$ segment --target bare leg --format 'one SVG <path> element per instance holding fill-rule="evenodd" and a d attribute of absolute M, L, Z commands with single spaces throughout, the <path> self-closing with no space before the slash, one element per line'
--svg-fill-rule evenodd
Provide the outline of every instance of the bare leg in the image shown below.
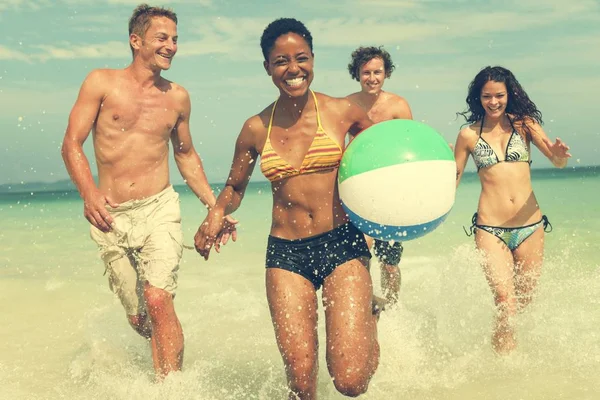
<path fill-rule="evenodd" d="M 127 314 L 128 321 L 130 325 L 138 334 L 147 339 L 151 338 L 152 329 L 149 318 L 145 310 L 143 295 L 143 283 L 139 281 L 135 258 L 131 256 L 125 256 L 110 263 L 107 267 L 107 271 L 109 271 L 109 282 L 112 290 L 119 298 Z"/>
<path fill-rule="evenodd" d="M 306 278 L 292 272 L 277 268 L 266 268 L 266 284 L 267 296 L 278 347 L 284 362 L 289 390 L 289 399 L 311 400 L 316 398 L 318 370 L 317 302 L 317 296 L 314 286 Z"/>
<path fill-rule="evenodd" d="M 159 379 L 162 379 L 163 375 L 158 372 L 161 371 L 161 366 L 160 361 L 158 357 L 158 350 L 156 337 L 154 334 L 150 339 L 151 351 L 153 363 L 153 365 L 156 375 Z"/>
<path fill-rule="evenodd" d="M 141 336 L 147 339 L 151 339 L 151 327 L 149 323 L 149 320 L 146 314 L 140 314 L 136 315 L 127 315 L 131 327 Z"/>
<path fill-rule="evenodd" d="M 385 308 L 385 307 L 388 302 L 387 300 L 378 296 L 373 295 L 372 300 L 372 313 L 379 318 L 380 314 Z M 364 235 L 365 240 L 370 252 L 372 249 L 374 244 L 374 240 L 371 236 Z M 367 268 L 370 273 L 371 267 L 372 259 L 367 260 Z"/>
<path fill-rule="evenodd" d="M 389 305 L 393 305 L 397 303 L 399 296 L 401 281 L 401 273 L 398 265 L 402 254 L 402 250 L 401 243 L 392 244 L 392 243 L 376 241 L 372 238 L 370 247 L 374 246 L 376 256 L 380 264 L 381 284 L 381 289 L 385 299 L 385 303 Z M 401 247 L 398 249 L 398 244 Z"/>
<path fill-rule="evenodd" d="M 517 301 L 515 293 L 514 276 L 514 262 L 512 254 L 503 242 L 495 236 L 485 231 L 478 229 L 475 234 L 476 246 L 483 252 L 484 258 L 483 268 L 489 285 L 492 291 L 497 309 L 497 313 L 494 330 L 492 337 L 492 345 L 495 351 L 500 354 L 505 354 L 510 352 L 516 347 L 516 343 L 514 335 L 513 319 L 517 311 Z"/>
<path fill-rule="evenodd" d="M 364 236 L 365 240 L 370 251 L 372 248 L 374 243 L 374 239 L 372 237 L 365 235 Z"/>
<path fill-rule="evenodd" d="M 151 322 L 144 305 L 144 284 L 138 280 L 138 277 L 135 258 L 130 257 L 124 257 L 111 264 L 111 273 L 109 278 L 113 289 L 120 299 L 125 309 L 130 311 L 137 310 L 137 314 L 132 315 L 128 313 L 127 318 L 130 325 L 139 335 L 149 340 L 151 345 L 154 369 L 158 372 L 160 370 L 156 348 L 156 341 L 152 334 L 152 327 Z M 136 296 L 132 295 L 134 292 Z"/>
<path fill-rule="evenodd" d="M 184 345 L 184 339 L 181 326 L 174 309 L 173 296 L 165 290 L 156 288 L 146 283 L 144 290 L 144 296 L 152 327 L 152 341 L 153 359 L 155 367 L 159 366 L 156 372 L 159 377 L 163 377 L 174 371 L 178 371 L 182 368 Z"/>
<path fill-rule="evenodd" d="M 160 368 L 159 361 L 157 355 L 157 349 L 156 338 L 152 334 L 152 327 L 150 322 L 150 318 L 145 314 L 140 314 L 136 315 L 129 315 L 128 318 L 130 324 L 136 332 L 145 338 L 149 340 L 151 346 L 151 350 L 153 361 L 154 370 L 159 372 Z"/>
<path fill-rule="evenodd" d="M 401 273 L 400 269 L 398 265 L 394 265 L 382 263 L 380 269 L 381 267 L 381 280 L 382 290 L 386 299 L 388 304 L 393 305 L 397 303 L 399 297 L 399 293 L 401 284 Z"/>
<path fill-rule="evenodd" d="M 540 228 L 530 236 L 513 252 L 516 263 L 516 269 L 515 288 L 519 311 L 522 311 L 532 300 L 541 273 L 541 269 L 543 261 L 544 249 L 544 230 Z"/>
<path fill-rule="evenodd" d="M 333 379 L 336 389 L 341 393 L 347 396 L 356 397 L 366 392 L 370 380 L 374 374 L 379 362 L 379 346 L 377 340 L 377 321 L 371 307 L 373 294 L 371 278 L 366 267 L 366 261 L 355 259 L 337 267 L 332 274 L 325 279 L 323 291 L 323 300 L 325 308 L 327 340 L 327 361 L 329 372 Z"/>

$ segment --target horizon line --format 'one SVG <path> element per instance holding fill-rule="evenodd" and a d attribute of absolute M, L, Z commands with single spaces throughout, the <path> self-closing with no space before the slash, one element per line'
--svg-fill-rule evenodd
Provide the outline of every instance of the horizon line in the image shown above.
<path fill-rule="evenodd" d="M 78 192 L 75 186 L 69 178 L 49 182 L 37 181 L 26 182 L 22 181 L 17 183 L 6 183 L 0 184 L 0 194 L 14 194 L 30 192 L 33 193 L 44 193 L 61 192 L 65 193 L 72 192 Z M 532 173 L 538 173 L 544 171 L 552 171 L 559 174 L 565 174 L 583 170 L 593 170 L 600 169 L 600 164 L 598 165 L 576 166 L 561 168 L 550 167 L 540 168 L 531 168 Z M 225 185 L 225 181 L 219 182 L 209 182 L 210 187 L 218 186 L 217 190 L 220 191 L 220 188 Z M 249 185 L 264 184 L 269 184 L 269 180 L 264 179 L 249 182 Z M 477 176 L 477 171 L 465 171 L 463 177 L 470 177 Z M 175 187 L 187 187 L 186 182 L 174 182 L 170 184 Z M 95 181 L 98 178 L 94 176 Z"/>

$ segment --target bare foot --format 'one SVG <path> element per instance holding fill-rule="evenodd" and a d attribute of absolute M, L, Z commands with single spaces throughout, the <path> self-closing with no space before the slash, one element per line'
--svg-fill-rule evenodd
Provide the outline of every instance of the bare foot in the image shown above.
<path fill-rule="evenodd" d="M 373 295 L 372 302 L 372 313 L 376 318 L 378 321 L 382 311 L 384 311 L 387 303 L 387 301 L 383 298 Z"/>
<path fill-rule="evenodd" d="M 516 347 L 516 341 L 513 328 L 508 328 L 504 327 L 502 328 L 498 328 L 494 333 L 492 337 L 492 345 L 495 352 L 499 355 L 506 355 L 512 352 Z"/>

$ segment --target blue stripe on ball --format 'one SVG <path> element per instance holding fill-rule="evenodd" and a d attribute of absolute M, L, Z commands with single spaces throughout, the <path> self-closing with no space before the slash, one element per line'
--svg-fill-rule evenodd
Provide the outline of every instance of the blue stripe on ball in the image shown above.
<path fill-rule="evenodd" d="M 361 231 L 371 237 L 381 240 L 388 241 L 392 240 L 397 241 L 403 241 L 412 240 L 423 236 L 435 229 L 444 221 L 450 212 L 450 210 L 445 214 L 436 219 L 426 223 L 408 226 L 400 226 L 384 225 L 364 219 L 349 209 L 342 203 L 344 209 L 348 215 L 352 223 Z"/>

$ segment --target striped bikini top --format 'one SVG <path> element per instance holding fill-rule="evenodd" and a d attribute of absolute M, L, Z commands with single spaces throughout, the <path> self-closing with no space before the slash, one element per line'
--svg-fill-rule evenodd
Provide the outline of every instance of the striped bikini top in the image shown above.
<path fill-rule="evenodd" d="M 274 104 L 272 110 L 268 128 L 266 141 L 261 156 L 260 168 L 262 172 L 267 179 L 272 182 L 298 175 L 311 173 L 333 169 L 339 166 L 343 151 L 339 144 L 327 135 L 321 124 L 319 113 L 317 98 L 314 92 L 310 91 L 313 97 L 317 114 L 317 132 L 305 156 L 299 169 L 298 170 L 276 153 L 271 144 L 270 135 L 275 111 L 277 104 L 277 100 Z"/>
<path fill-rule="evenodd" d="M 531 161 L 528 148 L 526 143 L 519 133 L 515 129 L 509 117 L 512 129 L 512 132 L 507 144 L 505 151 L 505 159 L 501 161 L 491 146 L 482 138 L 482 132 L 484 121 L 482 117 L 479 137 L 472 152 L 472 156 L 478 171 L 482 168 L 490 167 L 502 161 L 507 162 L 527 162 L 531 165 Z"/>

